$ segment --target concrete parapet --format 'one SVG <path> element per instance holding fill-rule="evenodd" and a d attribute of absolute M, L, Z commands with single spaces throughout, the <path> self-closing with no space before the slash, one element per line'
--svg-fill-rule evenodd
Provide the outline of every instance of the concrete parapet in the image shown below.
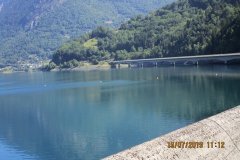
<path fill-rule="evenodd" d="M 234 108 L 221 113 L 193 124 L 172 132 L 163 136 L 157 138 L 134 147 L 126 150 L 114 155 L 104 158 L 107 160 L 142 160 L 146 159 L 157 160 L 157 159 L 162 160 L 168 159 L 172 160 L 179 159 L 207 160 L 205 159 L 213 160 L 211 159 L 224 160 L 240 160 L 240 106 Z M 189 146 L 191 142 L 192 146 Z"/>

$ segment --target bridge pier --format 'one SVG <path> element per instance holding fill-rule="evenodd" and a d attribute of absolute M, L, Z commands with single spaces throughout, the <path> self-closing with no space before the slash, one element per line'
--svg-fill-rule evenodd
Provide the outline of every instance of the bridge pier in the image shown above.
<path fill-rule="evenodd" d="M 155 62 L 155 68 L 157 68 L 157 62 Z"/>

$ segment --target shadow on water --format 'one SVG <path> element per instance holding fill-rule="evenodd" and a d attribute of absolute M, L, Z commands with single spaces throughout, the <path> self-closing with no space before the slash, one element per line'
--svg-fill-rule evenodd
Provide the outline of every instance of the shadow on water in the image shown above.
<path fill-rule="evenodd" d="M 126 69 L 103 71 L 77 72 L 37 73 L 17 73 L 9 75 L 0 75 L 0 143 L 17 149 L 25 153 L 18 157 L 15 159 L 23 159 L 25 154 L 33 156 L 36 159 L 98 159 L 151 139 L 210 116 L 240 104 L 240 76 L 239 72 L 240 67 L 236 66 L 207 66 L 203 67 L 176 67 L 136 69 Z M 0 159 L 6 159 L 6 156 L 0 152 Z"/>

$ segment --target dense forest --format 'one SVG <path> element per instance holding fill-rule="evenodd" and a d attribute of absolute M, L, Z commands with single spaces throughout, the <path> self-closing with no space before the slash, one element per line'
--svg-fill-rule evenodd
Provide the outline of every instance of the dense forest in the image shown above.
<path fill-rule="evenodd" d="M 15 0 L 0 0 L 0 63 L 14 64 L 18 61 L 23 62 L 27 60 L 36 60 L 48 59 L 63 43 L 76 38 L 90 31 L 100 25 L 108 27 L 118 27 L 122 22 L 126 21 L 131 17 L 141 14 L 146 14 L 150 11 L 159 8 L 176 0 L 123 0 L 93 0 L 89 1 L 81 0 L 29 0 L 25 1 Z"/>
<path fill-rule="evenodd" d="M 122 24 L 119 29 L 116 30 L 104 27 L 99 27 L 91 32 L 82 36 L 75 40 L 61 46 L 53 56 L 50 66 L 54 69 L 55 65 L 66 66 L 76 66 L 78 61 L 87 61 L 96 64 L 100 61 L 109 60 L 120 60 L 129 59 L 150 58 L 176 56 L 191 55 L 210 54 L 236 52 L 240 50 L 240 0 L 179 0 L 161 9 L 155 11 L 146 16 L 137 16 Z"/>

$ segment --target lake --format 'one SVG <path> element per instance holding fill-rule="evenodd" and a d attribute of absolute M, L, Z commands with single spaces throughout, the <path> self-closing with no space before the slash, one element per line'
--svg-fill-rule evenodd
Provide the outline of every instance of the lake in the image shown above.
<path fill-rule="evenodd" d="M 0 74 L 0 159 L 15 160 L 64 160 L 99 159 L 152 139 L 226 110 L 240 104 L 240 66 L 192 66 L 190 67 L 172 67 L 133 69 L 126 69 L 98 71 L 64 72 L 44 72 Z"/>

